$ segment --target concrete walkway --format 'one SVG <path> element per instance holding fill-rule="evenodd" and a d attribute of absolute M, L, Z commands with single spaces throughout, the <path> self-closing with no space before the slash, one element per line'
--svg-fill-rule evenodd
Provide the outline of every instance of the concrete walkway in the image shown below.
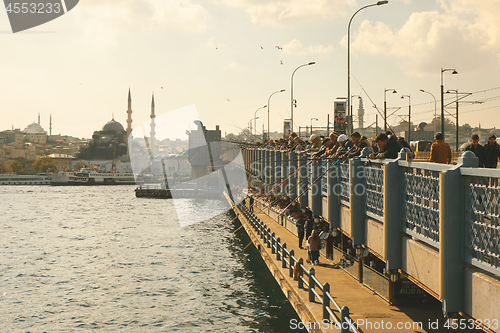
<path fill-rule="evenodd" d="M 336 301 L 340 307 L 348 306 L 351 318 L 358 324 L 361 332 L 449 332 L 450 330 L 443 327 L 446 321 L 442 315 L 440 306 L 425 307 L 421 305 L 417 307 L 403 307 L 391 306 L 384 300 L 339 268 L 331 261 L 322 256 L 319 265 L 314 266 L 316 278 L 323 284 L 327 281 L 330 285 L 330 293 Z M 276 259 L 276 255 L 272 253 L 240 211 L 235 207 L 235 212 L 272 273 L 309 332 L 339 332 L 333 325 L 321 324 L 324 312 L 320 301 L 309 302 L 307 286 L 302 289 L 298 288 L 298 282 L 289 277 L 289 270 L 282 267 L 282 262 Z M 306 263 L 307 251 L 298 247 L 298 238 L 279 224 L 275 222 L 267 215 L 259 211 L 258 207 L 254 207 L 254 211 L 258 218 L 263 222 L 281 239 L 281 243 L 286 243 L 289 251 L 293 249 L 295 253 L 295 258 L 304 258 L 304 266 L 308 269 L 313 266 Z M 300 324 L 291 322 L 290 328 L 284 328 L 283 332 L 288 331 L 293 332 L 293 328 Z M 331 307 L 339 319 L 340 314 L 332 303 Z M 322 295 L 321 290 L 316 288 L 317 293 Z M 470 330 L 476 332 L 481 330 Z M 459 330 L 465 332 L 469 330 Z"/>

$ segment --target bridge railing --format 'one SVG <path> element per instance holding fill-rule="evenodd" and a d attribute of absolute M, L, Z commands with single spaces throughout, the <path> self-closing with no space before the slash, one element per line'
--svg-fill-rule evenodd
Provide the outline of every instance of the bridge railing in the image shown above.
<path fill-rule="evenodd" d="M 454 279 L 462 273 L 465 262 L 500 277 L 500 170 L 477 169 L 477 158 L 470 152 L 465 152 L 455 165 L 408 161 L 404 149 L 398 159 L 373 161 L 362 158 L 328 163 L 325 170 L 324 160 L 304 165 L 304 161 L 309 161 L 314 157 L 300 152 L 293 152 L 295 158 L 311 177 L 305 177 L 299 171 L 300 177 L 286 191 L 292 199 L 300 198 L 301 208 L 310 208 L 315 217 L 326 215 L 331 230 L 339 229 L 351 238 L 353 246 L 368 247 L 370 241 L 378 247 L 377 252 L 386 263 L 386 272 L 393 272 L 403 268 L 403 253 L 402 242 L 412 238 L 430 247 L 439 262 L 434 264 L 439 271 L 432 283 L 434 292 L 446 298 L 445 308 L 463 311 L 465 283 L 463 278 Z M 258 161 L 260 170 L 269 169 L 271 160 L 261 153 L 264 158 Z M 320 190 L 315 195 L 314 175 L 321 175 Z M 382 237 L 370 235 L 368 229 L 380 232 Z M 355 191 L 363 186 L 366 191 Z M 329 170 L 335 170 L 336 174 L 332 176 Z M 304 191 L 309 191 L 309 195 L 303 195 Z"/>
<path fill-rule="evenodd" d="M 314 268 L 307 269 L 303 264 L 303 258 L 296 259 L 294 250 L 287 250 L 287 243 L 281 243 L 280 237 L 276 238 L 275 234 L 252 212 L 244 205 L 242 207 L 242 213 L 269 249 L 271 249 L 271 254 L 276 254 L 276 260 L 282 262 L 282 269 L 287 269 L 289 277 L 297 280 L 299 288 L 307 287 L 308 291 L 308 298 L 309 302 L 314 302 L 317 300 L 322 303 L 323 309 L 323 315 L 322 322 L 333 324 L 340 329 L 342 333 L 347 333 L 351 331 L 358 333 L 363 333 L 350 316 L 348 307 L 342 307 L 338 304 L 330 293 L 330 284 L 326 283 L 322 284 L 316 277 Z"/>

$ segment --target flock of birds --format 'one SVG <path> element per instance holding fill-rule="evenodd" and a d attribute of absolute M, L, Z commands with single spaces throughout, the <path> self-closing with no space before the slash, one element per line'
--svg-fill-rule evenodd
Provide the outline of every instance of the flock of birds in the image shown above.
<path fill-rule="evenodd" d="M 283 48 L 277 45 L 275 47 L 279 50 L 283 50 Z M 282 59 L 281 61 L 280 59 L 280 64 L 283 65 Z M 264 49 L 264 47 L 262 46 L 259 47 L 262 49 Z M 218 47 L 215 47 L 216 50 L 218 50 Z"/>

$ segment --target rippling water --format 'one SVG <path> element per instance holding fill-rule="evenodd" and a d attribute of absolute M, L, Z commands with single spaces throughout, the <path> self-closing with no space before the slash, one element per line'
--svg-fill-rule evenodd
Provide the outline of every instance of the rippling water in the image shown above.
<path fill-rule="evenodd" d="M 297 315 L 286 299 L 253 246 L 243 250 L 250 240 L 242 228 L 234 235 L 233 232 L 239 223 L 223 228 L 233 217 L 230 213 L 184 228 L 179 227 L 171 200 L 135 199 L 133 186 L 83 187 L 20 186 L 1 186 L 0 191 L 1 212 L 0 221 L 0 332 L 59 332 L 99 330 L 103 331 L 158 332 L 288 332 L 290 319 L 297 319 Z M 185 206 L 196 210 L 196 203 L 186 198 Z"/>

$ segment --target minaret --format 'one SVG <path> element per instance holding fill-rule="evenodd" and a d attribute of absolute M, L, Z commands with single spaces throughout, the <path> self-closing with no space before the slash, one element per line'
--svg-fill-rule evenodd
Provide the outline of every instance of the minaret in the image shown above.
<path fill-rule="evenodd" d="M 51 137 L 52 133 L 52 120 L 51 115 L 50 113 L 49 124 L 49 134 Z"/>
<path fill-rule="evenodd" d="M 364 113 L 363 102 L 362 97 L 359 97 L 358 117 L 358 128 L 364 128 Z"/>
<path fill-rule="evenodd" d="M 150 114 L 151 122 L 150 141 L 151 151 L 153 151 L 153 147 L 155 146 L 155 116 L 155 108 L 154 97 L 154 93 L 152 94 L 151 111 L 151 116 Z"/>
<path fill-rule="evenodd" d="M 132 115 L 131 102 L 131 94 L 130 89 L 129 87 L 128 98 L 128 107 L 127 112 L 128 116 L 127 123 L 127 136 L 128 138 L 132 131 L 132 120 L 131 113 Z"/>
<path fill-rule="evenodd" d="M 39 126 L 41 122 L 40 119 L 40 113 L 38 113 L 38 124 Z"/>

